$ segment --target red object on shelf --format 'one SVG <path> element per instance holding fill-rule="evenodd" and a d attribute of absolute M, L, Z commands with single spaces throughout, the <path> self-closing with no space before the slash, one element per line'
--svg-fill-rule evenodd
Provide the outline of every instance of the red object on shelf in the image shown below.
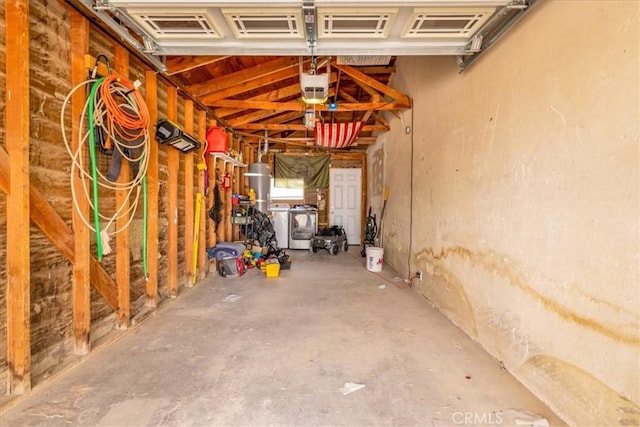
<path fill-rule="evenodd" d="M 206 134 L 207 146 L 206 153 L 217 152 L 226 153 L 229 149 L 229 142 L 227 133 L 223 129 L 219 127 L 208 127 Z"/>

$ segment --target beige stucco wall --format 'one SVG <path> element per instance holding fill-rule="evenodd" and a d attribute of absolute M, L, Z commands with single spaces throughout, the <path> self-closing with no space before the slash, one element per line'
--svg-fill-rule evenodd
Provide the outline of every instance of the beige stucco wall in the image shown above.
<path fill-rule="evenodd" d="M 414 290 L 423 294 L 475 339 L 568 422 L 575 425 L 637 425 L 640 421 L 640 320 L 640 1 L 563 1 L 540 1 L 518 25 L 462 75 L 451 57 L 400 57 L 394 87 L 414 97 L 414 109 L 403 114 L 404 121 L 414 129 L 408 137 L 400 120 L 393 119 L 393 129 L 368 151 L 372 173 L 383 164 L 383 185 L 391 187 L 384 228 L 385 263 L 404 274 L 418 270 L 426 272 L 423 282 L 414 281 Z M 381 203 L 381 192 L 370 183 L 369 193 L 375 209 Z"/>

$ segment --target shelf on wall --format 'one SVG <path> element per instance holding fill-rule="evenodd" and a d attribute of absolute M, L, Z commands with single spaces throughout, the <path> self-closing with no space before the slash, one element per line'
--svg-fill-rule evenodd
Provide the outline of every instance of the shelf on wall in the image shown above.
<path fill-rule="evenodd" d="M 247 165 L 242 163 L 236 159 L 224 153 L 220 152 L 211 152 L 210 155 L 215 159 L 221 159 L 226 163 L 224 164 L 229 163 L 234 167 L 246 167 Z"/>

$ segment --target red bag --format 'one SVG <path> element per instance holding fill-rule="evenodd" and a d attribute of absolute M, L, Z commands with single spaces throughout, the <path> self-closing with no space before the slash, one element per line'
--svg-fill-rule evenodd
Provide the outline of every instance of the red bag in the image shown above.
<path fill-rule="evenodd" d="M 225 277 L 237 277 L 242 276 L 245 272 L 245 265 L 242 257 L 230 257 L 226 256 L 228 257 L 224 257 L 217 262 L 217 270 L 220 276 Z"/>

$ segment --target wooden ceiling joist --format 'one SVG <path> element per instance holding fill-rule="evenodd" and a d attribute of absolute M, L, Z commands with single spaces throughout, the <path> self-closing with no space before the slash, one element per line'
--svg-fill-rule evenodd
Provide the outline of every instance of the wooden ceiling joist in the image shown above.
<path fill-rule="evenodd" d="M 210 103 L 210 106 L 244 109 L 251 109 L 255 110 L 268 109 L 284 111 L 304 111 L 307 105 L 302 102 L 257 102 L 223 99 Z M 345 103 L 337 104 L 336 110 L 330 110 L 328 105 L 315 105 L 316 111 L 356 111 L 379 110 L 403 110 L 409 108 L 410 104 L 403 102 L 372 102 L 367 103 Z"/>
<path fill-rule="evenodd" d="M 398 101 L 401 104 L 408 106 L 404 108 L 409 108 L 411 102 L 408 96 L 388 86 L 350 66 L 344 65 L 335 65 L 335 67 L 341 70 L 355 80 L 369 86 Z"/>
<path fill-rule="evenodd" d="M 286 130 L 303 131 L 308 130 L 304 125 L 296 124 L 288 124 L 266 123 L 250 123 L 242 125 L 236 127 L 236 129 L 241 130 L 259 130 L 282 131 Z M 363 132 L 380 131 L 384 131 L 388 130 L 384 126 L 380 125 L 364 125 L 362 129 Z"/>
<path fill-rule="evenodd" d="M 390 129 L 390 125 L 389 121 L 384 118 L 384 117 L 377 113 L 373 112 L 371 116 L 379 123 L 381 124 L 388 130 Z M 352 103 L 357 102 L 357 99 L 346 92 L 344 91 L 340 91 L 339 96 L 339 98 L 341 98 L 347 101 Z"/>
<path fill-rule="evenodd" d="M 199 100 L 203 105 L 214 105 L 213 102 L 241 94 L 246 92 L 259 90 L 263 87 L 268 86 L 268 89 L 273 90 L 273 85 L 284 80 L 296 77 L 299 75 L 298 66 L 290 66 L 273 73 L 259 76 L 253 79 L 244 81 L 236 85 L 200 97 Z"/>
<path fill-rule="evenodd" d="M 229 58 L 229 56 L 180 56 L 176 57 L 171 57 L 166 61 L 167 71 L 167 75 L 171 76 L 177 74 L 192 70 L 197 68 L 215 63 Z"/>
<path fill-rule="evenodd" d="M 299 83 L 298 83 L 281 88 L 253 97 L 247 99 L 246 101 L 254 102 L 257 101 L 278 101 L 296 96 L 301 94 L 301 88 Z M 245 110 L 243 109 L 218 109 L 216 112 L 216 117 L 223 118 Z M 337 82 L 337 73 L 331 73 L 329 80 L 330 84 Z"/>
<path fill-rule="evenodd" d="M 188 57 L 179 62 L 169 62 L 172 71 L 177 71 L 180 67 L 191 72 L 176 73 L 176 78 L 181 78 L 187 91 L 202 105 L 212 109 L 216 118 L 222 121 L 224 126 L 235 131 L 243 131 L 251 138 L 261 139 L 265 130 L 279 136 L 279 140 L 284 141 L 299 137 L 313 138 L 314 130 L 306 127 L 304 121 L 304 112 L 310 106 L 301 101 L 300 72 L 300 58 L 288 56 L 279 57 L 269 56 L 251 58 L 231 56 L 201 58 L 202 64 L 198 70 L 197 59 Z M 393 57 L 388 65 L 355 66 L 339 65 L 336 58 L 326 59 L 315 72 L 323 73 L 326 64 L 331 64 L 328 91 L 328 102 L 313 106 L 317 116 L 321 119 L 339 122 L 363 120 L 365 125 L 361 131 L 361 137 L 371 137 L 372 132 L 390 130 L 390 123 L 382 116 L 381 111 L 402 111 L 411 107 L 411 98 L 389 86 L 389 79 L 396 70 Z M 310 58 L 302 59 L 302 70 L 309 70 Z M 206 66 L 216 59 L 216 64 L 213 68 Z"/>
<path fill-rule="evenodd" d="M 199 97 L 210 94 L 215 94 L 229 88 L 244 84 L 249 83 L 258 78 L 268 76 L 292 67 L 294 64 L 297 71 L 298 67 L 298 61 L 297 57 L 284 57 L 260 64 L 219 78 L 213 79 L 207 82 L 192 85 L 187 88 L 192 95 Z"/>

